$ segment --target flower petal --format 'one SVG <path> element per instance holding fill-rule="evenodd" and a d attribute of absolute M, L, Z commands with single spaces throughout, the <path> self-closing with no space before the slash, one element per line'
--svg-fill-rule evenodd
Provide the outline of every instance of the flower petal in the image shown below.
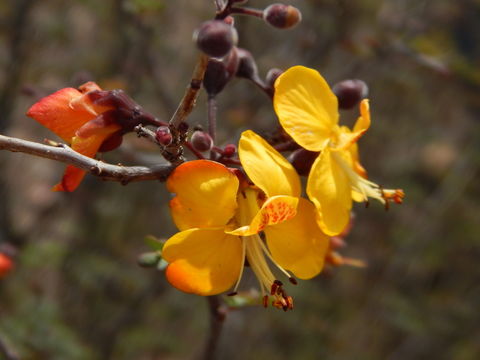
<path fill-rule="evenodd" d="M 264 191 L 268 197 L 279 195 L 287 195 L 296 197 L 300 196 L 301 188 L 299 177 L 292 165 L 278 152 L 262 138 L 252 131 L 249 130 L 242 133 L 239 144 L 239 157 L 245 171 L 254 184 Z"/>
<path fill-rule="evenodd" d="M 90 120 L 94 119 L 97 114 L 92 113 L 80 104 L 80 100 L 85 96 L 79 91 L 73 88 L 64 88 L 48 96 L 43 98 L 33 105 L 27 112 L 27 116 L 31 117 L 55 133 L 65 141 L 70 143 L 71 139 L 75 136 L 75 132 L 83 125 Z M 77 101 L 80 105 L 71 105 Z"/>
<path fill-rule="evenodd" d="M 347 226 L 350 216 L 350 210 L 352 206 L 352 194 L 351 185 L 347 175 L 340 165 L 335 159 L 336 156 L 343 156 L 345 152 L 332 152 L 325 148 L 313 164 L 307 183 L 307 193 L 310 199 L 315 205 L 319 213 L 318 220 L 322 231 L 329 235 L 334 235 L 338 234 Z"/>
<path fill-rule="evenodd" d="M 296 209 L 299 198 L 290 196 L 275 196 L 268 199 L 254 217 L 249 225 L 241 227 L 227 233 L 234 235 L 248 236 L 256 234 L 261 231 L 267 226 L 281 223 L 295 217 L 296 213 Z"/>
<path fill-rule="evenodd" d="M 266 235 L 267 244 L 272 256 L 277 263 L 284 268 L 291 271 L 298 277 L 302 279 L 308 279 L 313 277 L 322 271 L 329 244 L 329 237 L 322 232 L 315 220 L 316 207 L 307 200 L 302 198 L 299 202 L 297 210 L 297 215 L 293 218 L 280 224 L 269 226 L 264 230 Z"/>
<path fill-rule="evenodd" d="M 211 227 L 224 226 L 233 216 L 237 207 L 236 199 L 239 182 L 236 176 L 223 165 L 213 161 L 205 160 L 188 161 L 177 167 L 167 180 L 167 189 L 177 195 L 170 201 L 170 206 L 173 219 L 177 227 L 181 230 L 198 227 L 204 228 Z"/>
<path fill-rule="evenodd" d="M 72 137 L 72 149 L 81 154 L 93 158 L 95 156 L 103 142 L 105 140 L 112 134 L 119 130 L 121 126 L 114 124 L 100 129 L 94 135 L 84 138 L 78 136 Z M 78 187 L 86 173 L 87 172 L 74 166 L 70 165 L 66 169 L 61 182 L 53 187 L 52 191 L 63 191 L 72 192 Z"/>
<path fill-rule="evenodd" d="M 284 72 L 275 82 L 274 107 L 280 122 L 285 131 L 300 145 L 310 151 L 321 151 L 327 146 L 333 131 L 338 122 L 338 102 L 336 97 L 322 76 L 315 70 L 300 66 L 295 66 Z"/>
<path fill-rule="evenodd" d="M 192 229 L 177 233 L 166 242 L 162 252 L 163 258 L 170 263 L 167 268 L 166 275 L 169 282 L 175 287 L 184 292 L 207 296 L 221 293 L 229 289 L 238 278 L 243 261 L 242 256 L 242 244 L 239 237 L 225 234 L 222 228 Z"/>
<path fill-rule="evenodd" d="M 361 115 L 357 120 L 354 127 L 353 131 L 344 126 L 341 127 L 340 130 L 337 143 L 334 148 L 334 150 L 343 150 L 353 145 L 363 136 L 370 126 L 371 122 L 370 118 L 369 105 L 368 99 L 363 99 L 360 104 L 360 111 Z"/>

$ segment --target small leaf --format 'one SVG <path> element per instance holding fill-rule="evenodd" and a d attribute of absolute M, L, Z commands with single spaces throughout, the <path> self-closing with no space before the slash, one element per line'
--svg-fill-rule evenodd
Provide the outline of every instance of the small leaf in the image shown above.
<path fill-rule="evenodd" d="M 144 240 L 146 244 L 147 245 L 153 250 L 159 252 L 161 255 L 161 252 L 163 248 L 165 242 L 159 239 L 152 235 L 147 235 Z"/>

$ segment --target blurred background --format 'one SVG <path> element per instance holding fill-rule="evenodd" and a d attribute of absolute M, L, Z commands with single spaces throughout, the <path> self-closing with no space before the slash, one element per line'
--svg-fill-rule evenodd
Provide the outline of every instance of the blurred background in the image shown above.
<path fill-rule="evenodd" d="M 372 180 L 386 186 L 406 189 L 406 202 L 387 211 L 378 203 L 355 207 L 356 221 L 343 254 L 368 261 L 367 269 L 344 267 L 332 269 L 310 281 L 303 281 L 288 290 L 295 298 L 295 311 L 285 312 L 249 306 L 229 313 L 218 349 L 219 359 L 478 359 L 480 355 L 480 181 L 480 0 L 379 0 L 357 1 L 335 0 L 300 0 L 290 2 L 303 12 L 303 22 L 293 30 L 279 31 L 254 18 L 238 17 L 239 45 L 253 52 L 263 77 L 271 67 L 287 68 L 297 63 L 318 69 L 331 84 L 347 78 L 359 78 L 369 84 L 373 125 L 360 142 L 361 159 Z M 170 287 L 161 272 L 140 268 L 136 263 L 137 255 L 150 249 L 143 242 L 148 233 L 164 239 L 176 232 L 169 215 L 164 184 L 154 182 L 134 183 L 124 186 L 89 176 L 73 194 L 54 193 L 49 190 L 60 178 L 65 166 L 48 160 L 2 151 L 0 155 L 0 242 L 18 247 L 14 270 L 0 281 L 0 340 L 26 360 L 103 359 L 194 359 L 201 354 L 208 331 L 208 308 L 205 298 L 184 294 Z M 40 142 L 55 136 L 24 115 L 29 106 L 43 96 L 61 88 L 95 80 L 104 88 L 123 88 L 147 110 L 168 121 L 189 80 L 198 53 L 191 40 L 194 28 L 214 15 L 213 1 L 117 0 L 1 0 L 0 5 L 0 133 Z M 250 127 L 263 133 L 277 126 L 269 98 L 245 80 L 233 80 L 219 96 L 220 143 L 236 142 L 241 131 Z M 130 135 L 121 149 L 103 156 L 106 161 L 134 165 L 158 163 L 161 159 L 149 144 Z M 193 125 L 207 123 L 204 93 L 189 121 Z M 341 112 L 343 124 L 351 124 L 358 110 Z M 271 3 L 264 0 L 251 0 L 247 5 L 262 9 Z"/>

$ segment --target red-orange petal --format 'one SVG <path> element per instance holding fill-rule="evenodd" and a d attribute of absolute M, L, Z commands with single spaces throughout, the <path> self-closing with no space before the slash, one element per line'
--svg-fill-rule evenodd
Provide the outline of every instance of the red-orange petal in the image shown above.
<path fill-rule="evenodd" d="M 98 130 L 99 132 L 87 138 L 83 138 L 76 136 L 72 138 L 72 149 L 81 154 L 92 158 L 95 156 L 103 142 L 106 139 L 112 134 L 119 130 L 121 126 L 113 124 Z M 63 177 L 60 183 L 54 186 L 52 190 L 55 191 L 61 191 L 72 192 L 78 187 L 86 173 L 87 172 L 69 164 L 66 169 Z"/>
<path fill-rule="evenodd" d="M 65 141 L 70 142 L 75 133 L 82 125 L 96 117 L 96 114 L 93 114 L 83 107 L 71 105 L 74 100 L 81 98 L 84 94 L 73 88 L 64 88 L 48 96 L 43 98 L 36 103 L 28 110 L 27 115 L 52 131 Z"/>

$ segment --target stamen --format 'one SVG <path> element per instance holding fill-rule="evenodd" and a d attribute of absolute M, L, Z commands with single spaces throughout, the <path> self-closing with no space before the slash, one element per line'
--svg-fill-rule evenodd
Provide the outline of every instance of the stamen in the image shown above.
<path fill-rule="evenodd" d="M 237 295 L 239 293 L 236 291 L 229 293 L 226 295 L 229 296 L 229 297 Z"/>
<path fill-rule="evenodd" d="M 290 284 L 291 282 L 293 285 L 297 285 L 298 284 L 297 280 L 293 277 L 289 277 Z"/>
<path fill-rule="evenodd" d="M 265 295 L 262 300 L 263 304 L 263 305 L 266 309 L 268 306 L 268 299 L 269 301 L 268 295 Z"/>

